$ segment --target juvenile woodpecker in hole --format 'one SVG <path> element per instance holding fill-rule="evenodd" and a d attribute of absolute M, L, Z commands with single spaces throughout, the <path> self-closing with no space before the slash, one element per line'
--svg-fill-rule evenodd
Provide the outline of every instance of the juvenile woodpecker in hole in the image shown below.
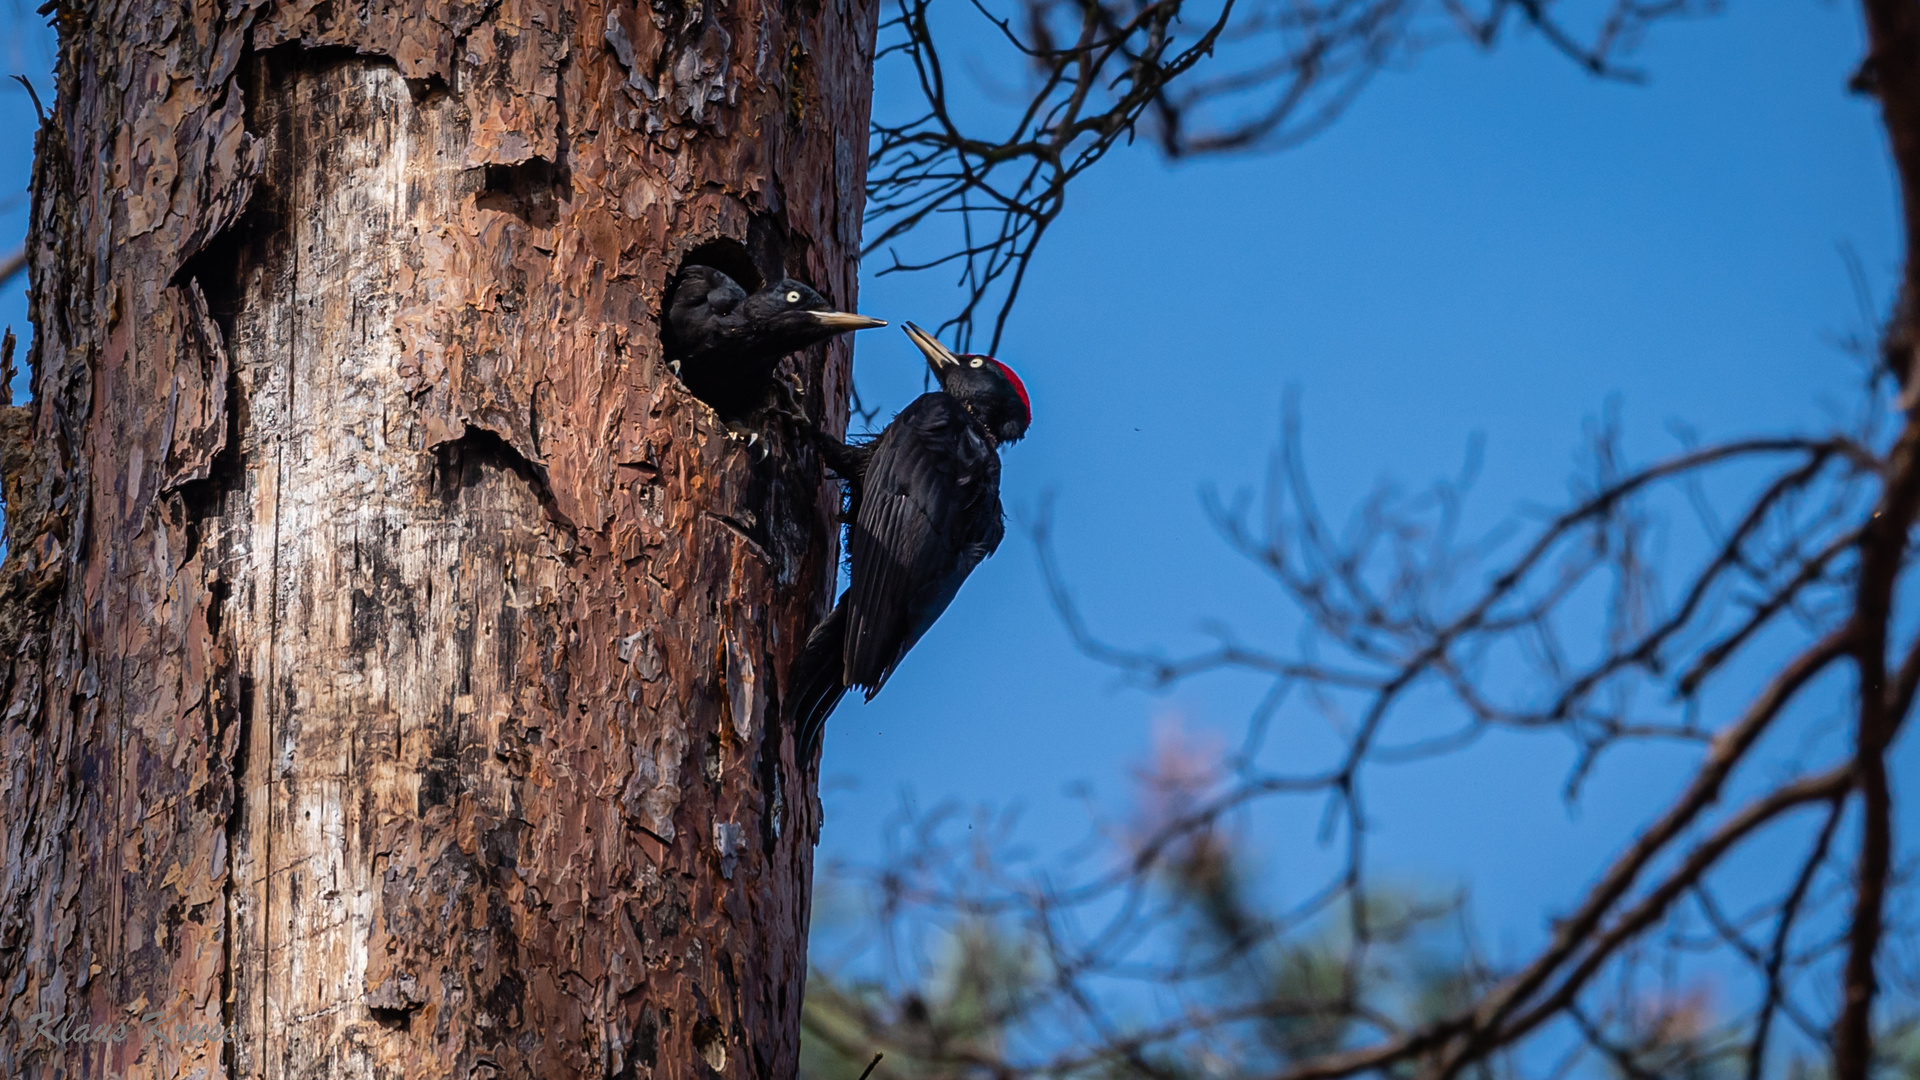
<path fill-rule="evenodd" d="M 849 688 L 860 687 L 871 701 L 909 650 L 945 610 L 970 572 L 997 548 L 1004 534 L 998 448 L 1023 438 L 1031 422 L 1030 404 L 1024 385 L 1010 368 L 989 356 L 954 354 L 923 329 L 907 322 L 905 332 L 924 355 L 941 388 L 917 398 L 865 446 L 847 446 L 820 432 L 813 435 L 829 467 L 851 484 L 853 508 L 848 545 L 851 583 L 828 617 L 811 633 L 790 679 L 797 747 L 801 762 L 811 759 L 827 718 Z"/>
<path fill-rule="evenodd" d="M 797 280 L 782 279 L 750 295 L 728 275 L 713 267 L 695 264 L 684 267 L 668 304 L 663 337 L 666 358 L 691 392 L 714 408 L 724 419 L 737 419 L 762 404 L 781 358 L 841 333 L 886 325 L 885 321 L 837 310 L 815 290 Z"/>

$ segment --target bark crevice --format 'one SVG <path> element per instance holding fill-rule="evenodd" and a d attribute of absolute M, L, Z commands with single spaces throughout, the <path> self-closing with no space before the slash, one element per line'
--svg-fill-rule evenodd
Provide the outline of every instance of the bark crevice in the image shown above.
<path fill-rule="evenodd" d="M 580 528 L 559 509 L 545 467 L 522 454 L 500 433 L 468 423 L 461 437 L 436 445 L 433 449 L 435 485 L 443 500 L 452 501 L 458 492 L 478 486 L 489 469 L 513 475 L 526 485 L 550 520 L 570 537 L 577 536 Z"/>
<path fill-rule="evenodd" d="M 10 533 L 0 633 L 29 637 L 8 650 L 0 820 L 8 908 L 0 917 L 0 1007 L 14 1023 L 34 1013 L 112 1018 L 138 1000 L 174 1021 L 236 1029 L 234 1041 L 50 1048 L 0 1036 L 0 1075 L 122 1073 L 137 1060 L 169 1075 L 443 1078 L 482 1074 L 669 1079 L 789 1074 L 796 1068 L 813 830 L 780 819 L 814 806 L 813 776 L 788 758 L 776 686 L 832 584 L 838 535 L 819 463 L 775 424 L 752 454 L 672 378 L 658 338 L 660 303 L 685 254 L 709 246 L 755 284 L 791 274 L 852 305 L 858 212 L 836 191 L 839 143 L 864 140 L 874 9 L 865 3 L 804 20 L 710 5 L 655 28 L 651 11 L 502 0 L 474 9 L 439 0 L 363 12 L 332 4 L 153 10 L 108 0 L 68 27 L 55 115 L 40 141 L 32 230 L 35 400 L 0 450 Z M 829 425 L 843 424 L 849 344 L 836 341 L 795 364 Z M 796 47 L 813 60 L 808 109 L 796 126 L 778 63 Z M 605 39 L 609 16 L 639 45 L 651 95 L 639 92 Z"/>

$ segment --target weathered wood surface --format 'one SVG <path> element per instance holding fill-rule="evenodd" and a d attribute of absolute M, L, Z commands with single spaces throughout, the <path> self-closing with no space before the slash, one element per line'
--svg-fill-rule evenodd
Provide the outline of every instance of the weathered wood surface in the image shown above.
<path fill-rule="evenodd" d="M 65 12 L 58 111 L 40 138 L 31 243 L 34 403 L 0 428 L 32 434 L 4 448 L 10 553 L 0 580 L 0 644 L 6 647 L 0 788 L 0 1077 L 788 1077 L 795 1070 L 816 798 L 776 718 L 781 676 L 828 597 L 835 561 L 832 497 L 816 461 L 769 424 L 774 453 L 758 462 L 664 368 L 656 334 L 661 295 L 682 254 L 701 243 L 762 275 L 792 273 L 853 306 L 875 8 L 873 3 L 563 4 L 550 0 L 374 5 L 139 0 Z M 847 344 L 798 362 L 816 407 L 844 422 Z"/>

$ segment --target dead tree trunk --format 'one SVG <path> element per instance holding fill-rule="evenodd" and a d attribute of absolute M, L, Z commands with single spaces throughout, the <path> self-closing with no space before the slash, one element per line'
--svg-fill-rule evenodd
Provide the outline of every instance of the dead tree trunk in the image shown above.
<path fill-rule="evenodd" d="M 781 679 L 833 584 L 835 498 L 816 461 L 771 423 L 772 454 L 759 461 L 662 364 L 656 327 L 663 293 L 689 251 L 746 279 L 803 276 L 844 307 L 854 303 L 875 4 L 400 0 L 379 4 L 112 1 L 63 7 L 58 107 L 39 138 L 31 241 L 34 402 L 8 418 L 1 723 L 7 759 L 0 780 L 0 1077 L 788 1077 L 795 1071 L 817 800 L 778 717 Z M 795 361 L 816 408 L 843 421 L 849 355 L 843 343 Z"/>

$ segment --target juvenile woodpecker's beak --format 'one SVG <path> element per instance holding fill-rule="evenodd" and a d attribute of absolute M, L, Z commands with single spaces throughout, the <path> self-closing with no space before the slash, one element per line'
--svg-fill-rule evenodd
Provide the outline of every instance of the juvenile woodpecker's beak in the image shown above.
<path fill-rule="evenodd" d="M 886 321 L 853 313 L 832 311 L 820 312 L 808 312 L 815 321 L 837 332 L 843 332 L 887 326 Z"/>
<path fill-rule="evenodd" d="M 905 332 L 926 358 L 929 366 L 937 377 L 944 368 L 957 367 L 961 365 L 959 359 L 932 335 L 909 321 L 903 325 Z"/>

